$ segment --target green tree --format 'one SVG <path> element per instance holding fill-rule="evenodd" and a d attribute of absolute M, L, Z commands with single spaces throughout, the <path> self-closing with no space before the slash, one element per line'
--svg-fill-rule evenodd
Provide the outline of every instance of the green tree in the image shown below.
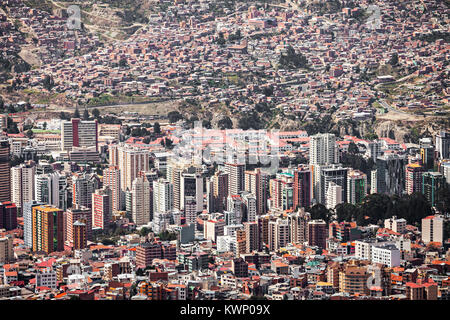
<path fill-rule="evenodd" d="M 340 203 L 342 204 L 338 204 L 335 208 L 335 211 L 337 216 L 337 220 L 340 222 L 345 221 L 349 222 L 353 220 L 356 220 L 360 214 L 359 207 L 353 204 L 349 203 Z"/>
<path fill-rule="evenodd" d="M 144 227 L 140 230 L 140 233 L 139 231 L 140 236 L 144 237 L 148 235 L 150 231 L 148 228 Z"/>
<path fill-rule="evenodd" d="M 437 210 L 444 214 L 449 214 L 450 212 L 450 189 L 449 184 L 444 182 L 440 187 L 437 192 L 436 201 L 436 206 Z"/>
<path fill-rule="evenodd" d="M 217 124 L 220 130 L 231 129 L 233 128 L 233 124 L 231 119 L 227 116 L 226 116 L 219 120 Z"/>
<path fill-rule="evenodd" d="M 121 58 L 119 62 L 119 66 L 121 67 L 125 67 L 124 68 L 128 66 L 127 60 L 125 58 Z"/>
<path fill-rule="evenodd" d="M 358 225 L 362 225 L 364 226 L 370 223 L 378 223 L 378 220 L 383 219 L 389 218 L 388 212 L 391 206 L 391 200 L 388 195 L 382 194 L 370 194 L 364 199 L 362 204 L 360 204 L 360 211 L 357 220 Z"/>
<path fill-rule="evenodd" d="M 161 241 L 169 241 L 176 240 L 177 238 L 177 234 L 175 233 L 170 232 L 167 230 L 164 231 L 158 234 L 158 238 L 159 237 Z"/>
<path fill-rule="evenodd" d="M 30 139 L 34 136 L 33 132 L 30 128 L 27 132 L 26 130 L 26 136 Z"/>
<path fill-rule="evenodd" d="M 159 122 L 155 122 L 153 127 L 154 131 L 154 133 L 159 134 L 161 133 L 161 130 Z"/>
<path fill-rule="evenodd" d="M 312 219 L 321 219 L 325 221 L 326 222 L 328 222 L 330 218 L 330 211 L 322 204 L 317 204 L 307 209 L 306 211 L 310 213 Z"/>
<path fill-rule="evenodd" d="M 73 118 L 80 118 L 80 115 L 78 107 L 77 106 L 73 115 Z"/>
<path fill-rule="evenodd" d="M 15 134 L 19 133 L 19 130 L 17 126 L 17 123 L 12 120 L 12 118 L 8 117 L 7 118 L 7 133 L 11 134 Z"/>
<path fill-rule="evenodd" d="M 399 62 L 398 54 L 395 51 L 391 57 L 389 61 L 389 64 L 393 66 L 397 66 Z"/>
<path fill-rule="evenodd" d="M 92 114 L 95 119 L 98 119 L 100 116 L 100 111 L 96 108 L 95 107 L 92 111 Z"/>
<path fill-rule="evenodd" d="M 354 142 L 350 142 L 348 149 L 348 152 L 351 154 L 358 154 L 359 152 L 359 150 L 357 146 Z"/>
<path fill-rule="evenodd" d="M 206 128 L 207 129 L 211 129 L 211 122 L 208 120 L 202 120 L 202 127 Z"/>
<path fill-rule="evenodd" d="M 306 68 L 307 66 L 307 60 L 305 56 L 301 53 L 296 53 L 294 48 L 292 46 L 288 46 L 286 53 L 281 55 L 279 61 L 280 66 L 290 69 Z"/>
<path fill-rule="evenodd" d="M 89 120 L 89 118 L 90 116 L 88 111 L 86 107 L 84 110 L 83 117 L 84 120 Z"/>
<path fill-rule="evenodd" d="M 53 77 L 49 75 L 46 75 L 44 78 L 42 83 L 43 87 L 49 91 L 51 91 L 51 90 L 55 85 Z"/>
<path fill-rule="evenodd" d="M 170 123 L 174 123 L 178 122 L 178 121 L 183 119 L 182 115 L 177 111 L 172 111 L 168 113 L 168 118 Z"/>
<path fill-rule="evenodd" d="M 167 148 L 170 149 L 172 149 L 173 145 L 173 141 L 167 138 L 163 138 L 165 139 L 161 140 L 161 145 L 162 145 Z"/>

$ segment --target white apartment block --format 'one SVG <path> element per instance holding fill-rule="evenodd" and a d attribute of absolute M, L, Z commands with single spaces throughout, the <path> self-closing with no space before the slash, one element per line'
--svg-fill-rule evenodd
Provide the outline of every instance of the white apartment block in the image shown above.
<path fill-rule="evenodd" d="M 31 202 L 34 198 L 35 188 L 35 166 L 33 166 L 22 164 L 22 165 L 11 168 L 11 201 L 15 203 L 19 210 L 22 211 L 24 202 Z"/>
<path fill-rule="evenodd" d="M 290 231 L 289 220 L 287 219 L 282 219 L 278 218 L 277 220 L 269 222 L 268 234 L 269 234 L 269 251 L 275 251 L 281 248 L 286 246 L 289 242 Z"/>
<path fill-rule="evenodd" d="M 13 238 L 10 236 L 6 236 L 8 237 L 4 237 L 0 238 L 0 264 L 6 264 L 13 261 L 14 259 L 13 242 Z"/>
<path fill-rule="evenodd" d="M 124 195 L 120 187 L 120 170 L 116 167 L 111 167 L 103 170 L 103 186 L 109 186 L 112 192 L 112 209 L 115 213 L 115 211 L 121 211 L 123 207 L 124 201 Z"/>
<path fill-rule="evenodd" d="M 231 251 L 233 251 L 232 245 L 234 241 L 234 237 L 233 236 L 225 235 L 223 236 L 218 236 L 217 239 L 217 251 L 220 253 Z"/>
<path fill-rule="evenodd" d="M 255 195 L 250 193 L 247 193 L 242 195 L 242 199 L 244 203 L 246 214 L 246 221 L 249 222 L 255 222 L 257 218 L 257 200 Z"/>
<path fill-rule="evenodd" d="M 396 246 L 391 244 L 386 244 L 379 246 L 373 246 L 372 249 L 371 259 L 372 263 L 379 263 L 387 266 L 388 267 L 395 267 L 400 265 L 400 261 L 401 257 L 400 252 Z"/>
<path fill-rule="evenodd" d="M 36 281 L 36 287 L 47 287 L 53 289 L 57 289 L 57 276 L 56 271 L 53 270 L 49 268 L 45 269 L 37 272 L 35 277 Z"/>
<path fill-rule="evenodd" d="M 334 134 L 324 133 L 326 134 L 317 134 L 310 137 L 309 163 L 312 165 L 316 165 L 333 164 L 338 162 L 338 149 L 336 145 L 336 139 Z"/>
<path fill-rule="evenodd" d="M 217 240 L 217 237 L 225 235 L 224 234 L 224 230 L 225 222 L 222 220 L 217 221 L 211 220 L 209 220 L 204 222 L 204 237 L 206 240 L 210 240 L 214 242 L 218 241 Z"/>
<path fill-rule="evenodd" d="M 339 204 L 343 203 L 342 194 L 342 187 L 333 182 L 330 182 L 328 188 L 326 196 L 326 207 L 329 209 L 333 209 Z"/>
<path fill-rule="evenodd" d="M 167 212 L 173 209 L 173 199 L 174 195 L 173 190 L 173 186 L 168 180 L 162 179 L 157 180 L 153 182 L 153 204 L 154 208 L 153 212 Z"/>
<path fill-rule="evenodd" d="M 422 220 L 422 241 L 426 244 L 432 242 L 436 242 L 443 243 L 443 229 L 444 219 L 440 216 L 434 215 L 436 216 L 429 216 L 423 219 Z"/>
<path fill-rule="evenodd" d="M 396 215 L 388 219 L 385 219 L 384 226 L 385 228 L 393 231 L 399 233 L 404 233 L 406 230 L 407 221 L 403 218 L 397 219 Z"/>
<path fill-rule="evenodd" d="M 118 165 L 120 172 L 120 182 L 122 191 L 131 190 L 133 181 L 138 176 L 141 171 L 145 172 L 149 170 L 149 151 L 135 148 L 131 148 L 126 146 L 119 146 L 117 152 L 117 159 Z"/>
<path fill-rule="evenodd" d="M 132 197 L 132 218 L 134 223 L 138 226 L 145 225 L 150 222 L 150 198 L 151 194 L 150 189 L 150 184 L 145 177 L 137 177 L 133 182 L 131 191 Z"/>
<path fill-rule="evenodd" d="M 243 191 L 245 187 L 245 177 L 244 173 L 245 169 L 245 164 L 226 163 L 225 166 L 225 171 L 229 176 L 228 186 L 229 188 L 228 194 L 231 195 L 235 195 L 239 194 L 239 192 Z"/>
<path fill-rule="evenodd" d="M 373 263 L 380 263 L 385 265 L 391 267 L 399 266 L 401 257 L 400 250 L 391 242 L 384 242 L 364 241 L 357 240 L 355 243 L 355 257 L 358 259 L 371 261 Z"/>

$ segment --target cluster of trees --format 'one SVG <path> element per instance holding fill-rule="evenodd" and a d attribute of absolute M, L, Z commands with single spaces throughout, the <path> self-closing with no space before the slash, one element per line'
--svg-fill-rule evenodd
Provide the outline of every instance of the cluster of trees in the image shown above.
<path fill-rule="evenodd" d="M 347 204 L 340 204 L 335 208 L 338 221 L 345 221 L 355 220 L 359 226 L 360 225 L 374 224 L 394 216 L 405 219 L 408 224 L 416 225 L 420 225 L 422 218 L 433 214 L 431 207 L 424 195 L 419 193 L 414 194 L 399 196 L 390 196 L 382 194 L 374 194 L 368 195 L 362 203 L 357 205 Z"/>
<path fill-rule="evenodd" d="M 263 90 L 264 95 L 268 97 L 271 97 L 273 95 L 274 91 L 274 90 L 273 86 L 267 86 L 269 87 L 265 87 Z"/>
<path fill-rule="evenodd" d="M 9 104 L 6 108 L 4 101 L 2 97 L 0 95 L 0 113 L 8 113 L 10 114 L 19 112 L 23 112 L 31 109 L 32 107 L 31 103 L 29 103 L 29 102 L 23 105 L 19 105 L 17 106 L 13 104 Z"/>
<path fill-rule="evenodd" d="M 12 157 L 10 159 L 10 167 L 14 167 L 19 165 L 24 162 L 24 158 L 23 157 L 19 157 L 16 155 L 12 155 Z"/>
<path fill-rule="evenodd" d="M 17 123 L 12 120 L 12 118 L 8 117 L 7 118 L 7 125 L 6 132 L 9 134 L 15 134 L 19 133 L 19 130 L 17 126 Z"/>
<path fill-rule="evenodd" d="M 233 124 L 231 119 L 227 116 L 226 116 L 219 120 L 217 124 L 220 130 L 231 129 L 233 128 Z"/>
<path fill-rule="evenodd" d="M 115 244 L 115 243 L 114 239 L 127 234 L 127 231 L 120 227 L 115 224 L 111 224 L 111 226 L 107 229 L 100 231 L 102 232 L 97 232 L 93 234 L 93 241 L 96 242 L 100 242 L 105 245 L 111 245 Z"/>
<path fill-rule="evenodd" d="M 177 111 L 170 111 L 167 116 L 168 118 L 170 123 L 175 123 L 179 121 L 179 120 L 183 120 L 183 116 Z"/>
<path fill-rule="evenodd" d="M 399 58 L 397 53 L 395 52 L 391 57 L 389 61 L 389 64 L 393 66 L 397 66 L 399 62 Z"/>
<path fill-rule="evenodd" d="M 312 219 L 322 219 L 329 223 L 334 214 L 339 222 L 344 221 L 356 221 L 357 225 L 364 226 L 371 224 L 377 224 L 393 216 L 400 218 L 404 218 L 408 224 L 419 226 L 421 222 L 422 218 L 433 214 L 432 208 L 423 194 L 415 193 L 415 194 L 399 196 L 390 196 L 383 194 L 371 194 L 366 197 L 362 203 L 358 204 L 344 203 L 337 205 L 334 211 L 328 209 L 322 204 L 318 204 L 306 209 L 311 215 Z"/>
<path fill-rule="evenodd" d="M 228 41 L 232 42 L 241 40 L 242 38 L 241 31 L 238 29 L 234 34 L 230 34 L 228 38 Z"/>
<path fill-rule="evenodd" d="M 366 160 L 364 157 L 359 154 L 359 150 L 355 143 L 351 142 L 349 145 L 348 152 L 341 154 L 341 163 L 345 166 L 364 172 L 366 175 L 370 176 L 370 171 L 375 169 L 375 162 L 371 158 Z"/>
<path fill-rule="evenodd" d="M 439 39 L 443 39 L 445 43 L 449 43 L 450 41 L 450 32 L 446 31 L 432 31 L 431 33 L 423 34 L 416 36 L 415 39 L 418 40 L 429 42 L 434 42 Z"/>
<path fill-rule="evenodd" d="M 96 108 L 92 110 L 92 118 L 89 114 L 89 112 L 86 108 L 83 113 L 83 120 L 90 120 L 95 119 L 99 122 L 97 123 L 110 124 L 122 124 L 122 121 L 118 118 L 114 116 L 110 115 L 101 116 L 100 111 Z M 65 120 L 69 120 L 72 118 L 80 118 L 81 116 L 78 108 L 78 106 L 73 114 L 72 114 L 62 111 L 60 113 L 60 119 Z"/>
<path fill-rule="evenodd" d="M 257 130 L 265 128 L 265 123 L 260 117 L 257 112 L 253 111 L 251 112 L 243 113 L 240 118 L 238 122 L 238 127 L 244 130 L 253 129 Z"/>
<path fill-rule="evenodd" d="M 404 138 L 405 142 L 408 142 L 418 144 L 420 139 L 421 137 L 422 139 L 423 134 L 421 134 L 419 129 L 418 127 L 414 127 L 412 128 L 411 128 L 410 132 L 405 134 Z"/>
<path fill-rule="evenodd" d="M 55 85 L 55 83 L 53 77 L 49 75 L 46 75 L 42 82 L 43 87 L 47 90 L 50 91 Z"/>
<path fill-rule="evenodd" d="M 309 121 L 304 124 L 303 128 L 306 132 L 307 130 L 308 135 L 314 135 L 318 133 L 332 132 L 331 131 L 333 124 L 331 115 L 327 114 L 320 118 L 316 118 L 312 121 Z"/>
<path fill-rule="evenodd" d="M 144 227 L 140 229 L 139 234 L 139 235 L 143 237 L 147 236 L 150 232 L 152 230 L 148 229 L 150 228 Z"/>
<path fill-rule="evenodd" d="M 161 140 L 161 145 L 165 147 L 165 148 L 172 149 L 173 147 L 173 141 L 167 138 L 165 138 Z"/>
<path fill-rule="evenodd" d="M 158 234 L 159 239 L 162 241 L 169 241 L 176 240 L 177 238 L 177 234 L 175 233 L 170 232 L 167 230 L 164 231 Z"/>
<path fill-rule="evenodd" d="M 330 1 L 326 1 L 308 2 L 307 7 L 311 11 L 319 13 L 320 15 L 336 13 L 340 11 L 343 7 L 343 3 L 341 1 L 337 0 L 328 0 Z M 351 7 L 351 2 L 350 2 L 344 6 Z"/>
<path fill-rule="evenodd" d="M 296 53 L 293 47 L 292 46 L 288 46 L 286 54 L 283 54 L 280 56 L 279 63 L 281 67 L 290 69 L 307 68 L 307 60 L 305 56 L 301 53 Z"/>
<path fill-rule="evenodd" d="M 143 127 L 136 127 L 138 128 L 133 128 L 131 131 L 131 136 L 134 137 L 144 137 L 148 136 L 149 132 Z"/>
<path fill-rule="evenodd" d="M 216 43 L 222 46 L 223 45 L 226 43 L 226 40 L 225 40 L 222 32 L 220 32 L 218 38 L 216 39 Z"/>

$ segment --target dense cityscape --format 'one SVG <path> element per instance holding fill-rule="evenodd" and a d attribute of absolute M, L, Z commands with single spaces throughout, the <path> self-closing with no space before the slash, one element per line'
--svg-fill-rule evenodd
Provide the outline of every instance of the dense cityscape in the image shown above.
<path fill-rule="evenodd" d="M 450 210 L 449 23 L 450 2 L 437 0 L 375 1 L 237 1 L 174 0 L 136 1 L 43 1 L 3 0 L 0 7 L 0 300 L 446 300 L 450 300 Z"/>

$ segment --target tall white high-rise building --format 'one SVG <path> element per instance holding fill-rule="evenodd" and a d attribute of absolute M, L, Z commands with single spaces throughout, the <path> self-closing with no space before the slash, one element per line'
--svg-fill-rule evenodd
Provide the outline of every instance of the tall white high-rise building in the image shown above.
<path fill-rule="evenodd" d="M 329 182 L 329 184 L 326 196 L 326 207 L 329 209 L 334 209 L 338 204 L 343 203 L 342 194 L 342 187 L 334 182 Z"/>
<path fill-rule="evenodd" d="M 145 177 L 138 177 L 133 180 L 131 191 L 132 203 L 132 219 L 136 226 L 147 225 L 150 221 L 150 207 L 151 203 L 150 196 L 151 198 L 150 184 Z"/>
<path fill-rule="evenodd" d="M 445 178 L 445 182 L 446 180 L 447 184 L 450 184 L 450 162 L 445 162 L 441 164 L 441 169 L 442 173 Z"/>
<path fill-rule="evenodd" d="M 33 246 L 33 238 L 32 233 L 33 228 L 32 213 L 33 207 L 43 205 L 45 204 L 40 202 L 35 201 L 31 201 L 29 202 L 24 202 L 23 205 L 24 230 L 24 243 L 26 247 L 32 248 Z"/>
<path fill-rule="evenodd" d="M 161 212 L 169 212 L 173 207 L 173 187 L 171 183 L 167 180 L 163 179 L 158 179 L 157 181 L 153 181 L 153 203 L 154 213 Z"/>
<path fill-rule="evenodd" d="M 117 159 L 120 172 L 120 182 L 122 191 L 131 190 L 134 179 L 139 176 L 140 171 L 149 171 L 149 151 L 137 148 L 132 148 L 124 145 L 118 146 L 118 154 Z"/>
<path fill-rule="evenodd" d="M 449 159 L 450 157 L 450 133 L 442 130 L 436 135 L 436 149 L 438 153 L 439 159 Z"/>
<path fill-rule="evenodd" d="M 265 214 L 267 210 L 267 176 L 263 173 L 262 173 L 260 168 L 258 168 L 253 171 L 245 171 L 245 190 L 255 195 L 256 199 L 257 210 L 257 214 L 260 215 Z"/>
<path fill-rule="evenodd" d="M 15 203 L 18 209 L 18 212 L 23 212 L 23 204 L 30 201 L 34 200 L 35 190 L 35 164 L 22 164 L 11 168 L 11 201 Z"/>
<path fill-rule="evenodd" d="M 124 193 L 121 189 L 120 184 L 120 170 L 116 166 L 111 166 L 103 171 L 103 186 L 107 186 L 111 189 L 112 197 L 112 211 L 121 211 L 124 206 Z"/>
<path fill-rule="evenodd" d="M 321 186 L 321 170 L 326 167 L 330 165 L 338 163 L 338 148 L 336 144 L 336 139 L 334 134 L 325 133 L 325 134 L 320 133 L 310 137 L 309 158 L 309 163 L 312 168 L 313 174 L 313 195 L 314 199 L 320 203 L 324 203 L 324 194 L 321 193 L 325 186 Z"/>
<path fill-rule="evenodd" d="M 319 165 L 334 164 L 338 162 L 338 149 L 336 143 L 336 139 L 334 134 L 326 133 L 324 134 L 317 134 L 310 137 L 310 141 L 309 160 L 310 165 Z"/>
<path fill-rule="evenodd" d="M 74 208 L 78 207 L 82 207 L 92 208 L 92 195 L 96 189 L 100 188 L 100 180 L 98 176 L 94 173 L 86 173 L 84 172 L 80 174 L 75 174 L 72 178 L 72 205 Z"/>
<path fill-rule="evenodd" d="M 57 172 L 52 173 L 44 174 L 35 176 L 35 199 L 36 201 L 54 206 L 60 209 L 66 210 L 67 208 L 68 189 L 67 176 Z"/>
<path fill-rule="evenodd" d="M 182 174 L 185 172 L 193 173 L 202 174 L 202 168 L 199 166 L 194 166 L 192 162 L 185 160 L 185 161 L 177 159 L 170 158 L 167 162 L 167 169 L 166 176 L 168 181 L 172 184 L 173 188 L 173 207 L 179 210 L 182 210 L 184 203 L 184 199 L 182 199 L 182 194 L 181 190 L 182 186 Z"/>
<path fill-rule="evenodd" d="M 371 177 L 370 190 L 370 194 L 378 193 L 377 192 L 377 170 L 375 169 L 376 170 L 371 170 Z"/>
<path fill-rule="evenodd" d="M 228 175 L 228 180 L 229 178 L 228 185 L 229 189 L 228 194 L 231 195 L 236 195 L 243 191 L 245 187 L 245 174 L 244 176 L 245 168 L 245 164 L 231 163 L 226 163 L 225 166 L 225 171 Z"/>
<path fill-rule="evenodd" d="M 251 193 L 247 192 L 243 192 L 242 195 L 242 200 L 244 204 L 245 214 L 246 218 L 245 221 L 248 222 L 253 222 L 257 221 L 257 199 L 255 195 Z"/>
<path fill-rule="evenodd" d="M 281 248 L 286 246 L 290 241 L 289 237 L 290 235 L 289 219 L 283 219 L 279 218 L 273 221 L 269 221 L 268 228 L 268 243 L 270 251 L 275 251 Z"/>
<path fill-rule="evenodd" d="M 227 224 L 240 224 L 243 222 L 244 210 L 244 204 L 241 196 L 239 195 L 229 195 L 227 199 L 227 209 L 226 213 L 230 218 L 228 222 L 227 220 Z"/>
<path fill-rule="evenodd" d="M 288 216 L 288 218 L 290 229 L 290 241 L 294 244 L 302 244 L 308 242 L 308 224 L 311 219 L 310 213 L 306 212 L 304 208 L 300 208 L 298 211 L 290 213 Z"/>
<path fill-rule="evenodd" d="M 426 244 L 433 242 L 437 242 L 443 244 L 443 231 L 444 219 L 440 216 L 436 215 L 434 216 L 429 216 L 422 219 L 422 241 Z"/>

